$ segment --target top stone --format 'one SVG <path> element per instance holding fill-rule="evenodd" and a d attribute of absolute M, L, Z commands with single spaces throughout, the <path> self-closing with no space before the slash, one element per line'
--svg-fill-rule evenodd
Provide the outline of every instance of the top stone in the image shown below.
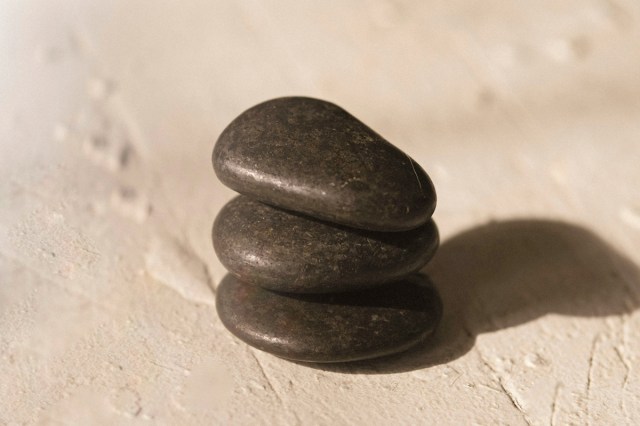
<path fill-rule="evenodd" d="M 436 196 L 433 184 L 423 169 L 408 156 L 343 109 L 331 103 L 316 99 L 300 97 L 286 97 L 264 102 L 244 112 L 229 124 L 218 139 L 213 152 L 213 165 L 218 178 L 227 186 L 236 191 L 272 205 L 336 223 L 358 228 L 377 231 L 401 231 L 415 228 L 427 222 L 435 209 Z"/>

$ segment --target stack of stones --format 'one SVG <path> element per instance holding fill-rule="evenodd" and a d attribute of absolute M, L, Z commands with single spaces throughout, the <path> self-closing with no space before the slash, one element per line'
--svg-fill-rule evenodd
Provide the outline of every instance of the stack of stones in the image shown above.
<path fill-rule="evenodd" d="M 213 165 L 218 178 L 227 186 L 241 194 L 223 207 L 215 221 L 213 229 L 214 248 L 221 262 L 230 271 L 217 288 L 216 305 L 221 321 L 236 336 L 250 345 L 284 358 L 310 362 L 341 362 L 377 357 L 402 351 L 421 341 L 435 330 L 442 311 L 439 297 L 423 275 L 416 274 L 434 255 L 439 242 L 437 229 L 431 218 L 436 202 L 435 188 L 424 170 L 409 157 L 340 107 L 318 99 L 291 97 L 268 101 L 243 112 L 222 133 L 213 151 Z"/>

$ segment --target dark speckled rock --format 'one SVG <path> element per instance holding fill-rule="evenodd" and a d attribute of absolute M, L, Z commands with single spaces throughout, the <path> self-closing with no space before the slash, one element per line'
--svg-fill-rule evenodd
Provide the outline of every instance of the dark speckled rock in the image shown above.
<path fill-rule="evenodd" d="M 218 178 L 233 190 L 271 204 L 332 222 L 363 229 L 382 231 L 400 231 L 415 228 L 426 223 L 435 209 L 436 196 L 434 187 L 424 170 L 408 156 L 340 107 L 321 100 L 298 97 L 273 99 L 255 106 L 238 116 L 220 135 L 213 152 L 213 165 Z"/>
<path fill-rule="evenodd" d="M 356 292 L 319 295 L 293 295 L 274 292 L 241 282 L 231 275 L 227 275 L 218 287 L 216 298 L 217 311 L 222 322 L 234 335 L 254 347 L 287 359 L 311 362 L 343 362 L 378 357 L 403 351 L 421 341 L 434 331 L 442 313 L 441 301 L 435 291 L 422 276 L 416 275 L 394 284 Z"/>
<path fill-rule="evenodd" d="M 240 195 L 228 203 L 219 213 L 213 226 L 213 240 L 216 253 L 225 267 L 244 282 L 259 285 L 273 290 L 302 293 L 312 293 L 348 291 L 373 286 L 397 279 L 418 271 L 431 259 L 438 246 L 438 231 L 432 220 L 414 230 L 390 233 L 367 231 L 335 225 L 275 208 Z"/>

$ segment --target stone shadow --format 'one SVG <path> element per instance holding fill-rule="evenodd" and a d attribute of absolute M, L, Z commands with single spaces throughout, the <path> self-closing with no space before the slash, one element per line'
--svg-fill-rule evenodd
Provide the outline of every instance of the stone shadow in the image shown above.
<path fill-rule="evenodd" d="M 422 344 L 404 353 L 377 359 L 343 364 L 304 364 L 317 368 L 334 372 L 380 374 L 410 371 L 446 363 L 462 356 L 473 347 L 477 335 L 522 324 L 550 313 L 587 317 L 617 315 L 631 312 L 640 306 L 640 271 L 638 267 L 589 230 L 572 224 L 543 220 L 514 220 L 490 223 L 458 234 L 444 242 L 431 262 L 423 271 L 428 274 L 440 294 L 444 308 L 444 314 L 437 332 Z"/>

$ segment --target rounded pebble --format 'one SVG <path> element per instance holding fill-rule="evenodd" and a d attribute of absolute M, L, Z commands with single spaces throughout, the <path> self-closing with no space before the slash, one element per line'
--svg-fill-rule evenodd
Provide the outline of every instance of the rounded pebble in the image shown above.
<path fill-rule="evenodd" d="M 236 191 L 270 204 L 332 222 L 358 228 L 379 231 L 401 231 L 415 228 L 426 223 L 435 209 L 436 197 L 434 186 L 425 171 L 408 156 L 343 109 L 331 103 L 316 99 L 300 97 L 289 97 L 271 100 L 250 108 L 235 119 L 222 133 L 215 146 L 212 159 L 215 172 L 223 184 Z"/>
<path fill-rule="evenodd" d="M 275 292 L 241 282 L 229 273 L 217 288 L 216 305 L 219 317 L 231 333 L 250 345 L 283 358 L 307 362 L 341 362 L 367 359 L 401 352 L 422 341 L 434 331 L 442 315 L 442 306 L 439 296 L 424 276 L 414 275 L 394 284 L 356 292 L 318 295 L 295 295 Z"/>
<path fill-rule="evenodd" d="M 279 291 L 302 293 L 315 293 L 349 291 L 382 284 L 418 271 L 432 258 L 438 246 L 439 240 L 437 228 L 432 220 L 417 228 L 409 231 L 389 233 L 360 230 L 332 224 L 272 207 L 244 196 L 239 196 L 225 205 L 214 222 L 213 235 L 214 248 L 222 264 L 233 274 L 244 282 Z"/>

